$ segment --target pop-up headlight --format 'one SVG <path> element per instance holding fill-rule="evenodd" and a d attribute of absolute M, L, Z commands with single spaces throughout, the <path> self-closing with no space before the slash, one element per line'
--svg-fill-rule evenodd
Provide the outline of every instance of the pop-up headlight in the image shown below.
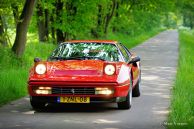
<path fill-rule="evenodd" d="M 43 64 L 38 64 L 37 66 L 36 64 L 35 71 L 37 74 L 44 74 L 46 71 L 46 66 Z"/>
<path fill-rule="evenodd" d="M 109 75 L 113 75 L 115 72 L 115 66 L 110 64 L 109 64 L 105 66 L 104 70 L 105 74 Z"/>

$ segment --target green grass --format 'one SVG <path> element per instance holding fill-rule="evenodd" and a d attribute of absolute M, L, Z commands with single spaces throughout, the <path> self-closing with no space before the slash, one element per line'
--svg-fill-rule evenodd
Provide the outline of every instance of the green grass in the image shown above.
<path fill-rule="evenodd" d="M 45 61 L 53 49 L 57 46 L 50 43 L 38 43 L 37 37 L 35 34 L 31 33 L 29 34 L 28 35 L 28 41 L 26 47 L 25 53 L 22 57 L 18 58 L 11 52 L 10 48 L 7 48 L 0 46 L 0 98 L 0 106 L 11 101 L 24 96 L 27 95 L 27 86 L 28 72 L 30 68 L 33 64 L 33 61 L 34 57 L 39 57 L 43 59 Z M 108 35 L 108 39 L 117 40 L 123 43 L 129 48 L 131 48 L 156 34 L 163 30 L 153 30 L 155 31 L 142 33 L 141 35 L 131 37 L 127 35 L 121 34 L 120 33 L 114 34 L 112 33 Z"/>
<path fill-rule="evenodd" d="M 167 126 L 170 129 L 175 129 L 173 128 L 181 129 L 186 128 L 191 129 L 189 128 L 194 128 L 194 32 L 190 31 L 185 31 L 181 30 L 179 34 L 180 45 L 179 52 L 179 59 L 177 72 L 175 84 L 172 91 L 171 105 L 170 109 L 171 111 L 169 116 L 168 123 L 172 125 Z"/>
<path fill-rule="evenodd" d="M 1 80 L 0 81 L 1 84 L 0 97 L 1 98 L 0 101 L 1 104 L 5 103 L 14 99 L 16 99 L 22 96 L 26 95 L 27 91 L 26 86 L 27 86 L 26 82 L 27 78 L 27 74 L 26 70 L 28 69 L 20 69 L 18 70 L 12 69 L 8 70 L 1 70 L 0 75 Z"/>
<path fill-rule="evenodd" d="M 23 57 L 19 58 L 18 58 L 11 52 L 10 48 L 5 48 L 1 46 L 0 47 L 0 94 L 0 106 L 11 101 L 24 96 L 27 95 L 27 86 L 28 72 L 30 68 L 33 64 L 33 61 L 34 57 L 40 57 L 45 60 L 47 57 L 56 46 L 57 45 L 49 44 L 48 44 L 29 42 L 26 47 L 26 50 Z"/>

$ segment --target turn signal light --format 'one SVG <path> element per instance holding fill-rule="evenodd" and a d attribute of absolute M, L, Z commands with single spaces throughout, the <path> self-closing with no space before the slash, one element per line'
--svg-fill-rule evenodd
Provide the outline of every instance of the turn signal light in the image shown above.
<path fill-rule="evenodd" d="M 95 94 L 98 95 L 98 94 L 105 95 L 109 95 L 113 94 L 113 90 L 106 88 L 95 88 Z"/>
<path fill-rule="evenodd" d="M 50 87 L 39 87 L 33 91 L 37 94 L 51 94 L 52 92 L 52 88 Z"/>

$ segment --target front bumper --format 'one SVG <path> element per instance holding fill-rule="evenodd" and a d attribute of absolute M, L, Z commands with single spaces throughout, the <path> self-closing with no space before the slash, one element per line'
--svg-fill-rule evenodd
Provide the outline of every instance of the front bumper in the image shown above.
<path fill-rule="evenodd" d="M 52 82 L 34 81 L 33 82 L 29 82 L 28 89 L 29 95 L 31 96 L 31 100 L 33 97 L 33 101 L 36 101 L 48 103 L 55 103 L 57 102 L 57 98 L 61 96 L 66 97 L 70 96 L 85 97 L 90 97 L 90 103 L 99 103 L 116 102 L 120 102 L 125 101 L 125 99 L 128 93 L 129 89 L 129 84 L 126 84 L 118 85 L 118 83 L 110 83 L 106 82 L 98 83 L 92 83 L 86 82 L 88 83 L 82 82 L 83 83 L 67 82 Z M 59 92 L 58 88 L 56 91 L 56 89 L 52 91 L 52 94 L 43 95 L 37 94 L 33 91 L 34 88 L 39 86 L 44 87 L 52 87 L 53 90 L 55 86 L 56 87 L 61 88 L 62 90 L 70 88 L 71 89 L 82 88 L 86 89 L 100 87 L 107 87 L 113 90 L 114 91 L 113 94 L 107 95 L 99 95 L 101 94 L 96 95 L 94 90 L 94 94 L 70 94 L 66 94 L 63 92 L 59 93 L 58 90 Z"/>

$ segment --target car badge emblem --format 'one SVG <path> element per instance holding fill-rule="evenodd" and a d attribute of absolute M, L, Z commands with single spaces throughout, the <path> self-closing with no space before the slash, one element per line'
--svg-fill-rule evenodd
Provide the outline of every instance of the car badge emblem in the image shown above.
<path fill-rule="evenodd" d="M 72 94 L 76 93 L 75 92 L 75 90 L 73 89 L 71 89 Z"/>

